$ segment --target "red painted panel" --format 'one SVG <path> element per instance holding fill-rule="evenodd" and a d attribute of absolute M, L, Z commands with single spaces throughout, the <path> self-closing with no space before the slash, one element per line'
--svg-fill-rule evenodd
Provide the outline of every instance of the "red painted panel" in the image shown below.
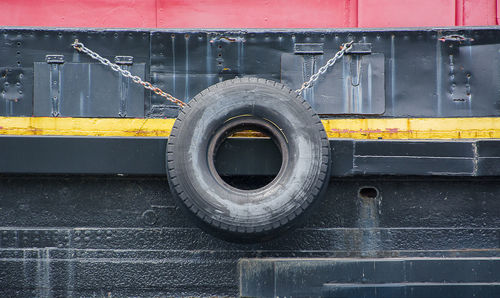
<path fill-rule="evenodd" d="M 496 15 L 497 21 L 497 25 L 500 25 L 500 0 L 497 0 L 496 9 Z"/>
<path fill-rule="evenodd" d="M 357 0 L 227 0 L 201 0 L 197 1 L 183 0 L 158 0 L 158 27 L 167 28 L 197 28 L 201 27 L 210 28 L 310 28 L 333 27 L 357 27 L 356 19 L 357 11 L 356 6 Z"/>
<path fill-rule="evenodd" d="M 474 26 L 486 26 L 497 25 L 497 5 L 496 0 L 462 0 L 463 2 L 462 12 L 461 14 L 463 17 L 460 24 L 457 19 L 457 25 Z M 457 16 L 461 15 L 457 10 Z"/>
<path fill-rule="evenodd" d="M 1 0 L 0 6 L 2 13 L 0 20 L 0 25 L 9 26 L 40 26 L 63 27 L 135 27 L 152 28 L 156 27 L 156 6 L 155 0 L 56 0 Z"/>
<path fill-rule="evenodd" d="M 0 0 L 1 17 L 0 26 L 33 26 L 78 27 L 187 28 L 269 28 L 372 27 L 408 27 L 465 25 L 469 26 L 484 25 L 497 25 L 500 18 L 500 0 L 231 0 L 72 0 Z"/>
<path fill-rule="evenodd" d="M 455 0 L 362 0 L 358 0 L 358 23 L 359 27 L 411 27 L 434 26 L 455 26 Z"/>

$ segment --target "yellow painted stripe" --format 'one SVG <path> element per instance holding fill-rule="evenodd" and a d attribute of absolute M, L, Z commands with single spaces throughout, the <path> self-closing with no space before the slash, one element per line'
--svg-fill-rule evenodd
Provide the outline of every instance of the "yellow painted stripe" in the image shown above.
<path fill-rule="evenodd" d="M 116 118 L 66 118 L 44 117 L 0 117 L 0 134 L 5 135 L 64 135 L 83 136 L 143 136 L 152 137 L 169 135 L 176 119 L 138 119 Z"/>
<path fill-rule="evenodd" d="M 379 138 L 388 139 L 459 139 L 482 138 L 500 138 L 500 117 L 479 117 L 477 118 L 414 118 L 378 119 L 335 119 L 322 121 L 329 138 L 377 139 Z"/>
<path fill-rule="evenodd" d="M 500 138 L 500 117 L 481 117 L 477 118 L 401 118 L 385 119 L 381 118 L 375 119 L 334 119 L 322 120 L 329 138 L 376 139 L 380 138 L 387 139 L 454 139 L 477 138 Z M 141 119 L 107 118 L 67 118 L 45 117 L 0 117 L 0 135 L 37 135 L 112 136 L 163 137 L 167 137 L 170 133 L 175 119 Z"/>

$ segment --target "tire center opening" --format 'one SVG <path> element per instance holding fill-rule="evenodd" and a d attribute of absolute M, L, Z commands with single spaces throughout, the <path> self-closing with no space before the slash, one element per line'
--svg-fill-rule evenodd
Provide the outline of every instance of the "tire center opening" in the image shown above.
<path fill-rule="evenodd" d="M 253 118 L 238 119 L 232 123 L 228 123 L 216 132 L 209 148 L 209 162 L 212 173 L 216 179 L 221 183 L 241 191 L 251 191 L 263 188 L 271 184 L 279 175 L 287 160 L 287 151 L 282 133 L 274 127 L 269 121 Z M 237 176 L 233 173 L 239 173 Z M 283 152 L 285 152 L 285 159 Z"/>

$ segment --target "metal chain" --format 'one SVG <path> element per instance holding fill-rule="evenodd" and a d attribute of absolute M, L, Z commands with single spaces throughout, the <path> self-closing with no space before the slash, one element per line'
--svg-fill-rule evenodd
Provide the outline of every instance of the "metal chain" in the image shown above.
<path fill-rule="evenodd" d="M 118 72 L 125 77 L 132 79 L 133 82 L 142 85 L 146 89 L 153 91 L 156 94 L 163 97 L 172 102 L 175 103 L 181 107 L 185 107 L 186 103 L 165 92 L 159 88 L 154 86 L 150 82 L 144 81 L 139 77 L 133 75 L 127 70 L 123 69 L 118 65 L 101 56 L 88 48 L 76 38 L 73 44 L 72 43 L 73 48 L 88 55 L 92 58 L 109 67 L 114 71 Z M 319 78 L 322 75 L 340 59 L 352 46 L 353 41 L 351 41 L 342 45 L 340 50 L 335 54 L 333 58 L 329 59 L 325 65 L 323 66 L 305 82 L 302 84 L 301 88 L 294 91 L 300 94 L 306 89 L 310 88 Z"/>
<path fill-rule="evenodd" d="M 101 56 L 88 48 L 82 43 L 75 39 L 74 43 L 72 44 L 73 48 L 88 55 L 92 58 L 98 61 L 104 65 L 109 66 L 112 70 L 117 72 L 126 77 L 132 79 L 133 82 L 142 85 L 146 89 L 153 91 L 154 93 L 165 98 L 170 101 L 180 106 L 181 107 L 185 107 L 186 103 L 165 92 L 159 88 L 152 85 L 150 82 L 144 81 L 138 76 L 135 76 L 130 73 L 130 71 L 123 69 L 118 65 Z"/>
<path fill-rule="evenodd" d="M 323 75 L 328 69 L 329 68 L 335 64 L 338 59 L 339 59 L 352 47 L 353 41 L 348 42 L 342 45 L 340 50 L 335 54 L 333 58 L 329 59 L 325 65 L 321 67 L 318 71 L 309 78 L 309 80 L 303 83 L 300 89 L 295 90 L 296 93 L 301 94 L 304 90 L 309 88 L 312 87 L 315 82 L 319 79 L 320 75 Z"/>

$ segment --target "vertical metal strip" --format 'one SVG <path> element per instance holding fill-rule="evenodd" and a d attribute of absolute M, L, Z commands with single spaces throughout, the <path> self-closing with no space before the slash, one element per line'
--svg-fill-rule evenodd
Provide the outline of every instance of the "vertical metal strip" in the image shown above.
<path fill-rule="evenodd" d="M 51 112 L 52 117 L 57 117 L 60 115 L 60 111 L 61 91 L 60 93 L 61 85 L 61 81 L 60 64 L 56 63 L 51 63 L 53 64 L 49 64 L 50 70 L 50 76 L 49 74 L 50 82 L 50 92 Z"/>
<path fill-rule="evenodd" d="M 120 98 L 119 113 L 118 113 L 120 117 L 126 117 L 127 115 L 127 100 L 129 92 L 130 83 L 129 79 L 121 75 L 119 77 L 119 86 Z M 125 70 L 130 70 L 128 65 L 121 65 L 121 68 Z"/>

